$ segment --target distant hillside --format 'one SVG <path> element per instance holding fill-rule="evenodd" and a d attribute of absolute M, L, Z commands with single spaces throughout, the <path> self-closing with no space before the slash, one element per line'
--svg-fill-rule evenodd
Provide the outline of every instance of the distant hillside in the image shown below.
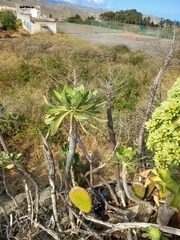
<path fill-rule="evenodd" d="M 0 5 L 7 5 L 5 6 L 15 7 L 16 4 L 23 5 L 30 5 L 28 6 L 40 5 L 42 14 L 49 16 L 49 14 L 51 14 L 53 18 L 61 18 L 65 19 L 67 18 L 75 15 L 78 14 L 82 17 L 81 18 L 85 20 L 88 16 L 93 16 L 99 18 L 99 16 L 102 12 L 103 11 L 92 8 L 87 7 L 87 8 L 77 5 L 75 6 L 69 3 L 62 1 L 57 4 L 55 4 L 48 2 L 40 0 L 16 0 L 12 0 L 6 1 L 8 0 L 1 0 Z"/>
<path fill-rule="evenodd" d="M 30 5 L 28 6 L 40 5 L 41 7 L 42 14 L 46 14 L 44 15 L 48 16 L 51 14 L 53 18 L 57 18 L 66 19 L 77 14 L 79 14 L 84 21 L 87 17 L 93 16 L 98 19 L 100 14 L 106 10 L 104 9 L 95 9 L 93 8 L 76 5 L 71 4 L 64 1 L 58 1 L 58 5 L 55 0 L 44 0 L 46 1 L 40 0 L 0 0 L 0 5 L 4 5 L 12 7 L 15 7 L 16 4 L 23 5 Z M 161 19 L 157 17 L 143 14 L 143 17 L 150 17 L 151 19 L 155 24 L 160 22 Z"/>
<path fill-rule="evenodd" d="M 158 24 L 161 20 L 161 18 L 155 16 L 143 14 L 143 18 L 145 18 L 146 16 L 146 18 L 150 17 L 152 19 L 150 20 L 154 22 L 154 24 Z"/>

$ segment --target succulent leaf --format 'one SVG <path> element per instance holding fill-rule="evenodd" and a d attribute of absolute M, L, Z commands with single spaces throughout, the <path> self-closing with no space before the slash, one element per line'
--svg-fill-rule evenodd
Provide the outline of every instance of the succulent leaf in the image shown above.
<path fill-rule="evenodd" d="M 88 213 L 91 211 L 92 207 L 92 203 L 91 198 L 89 194 L 84 188 L 80 187 L 75 187 L 71 189 L 69 193 L 70 200 L 71 200 L 73 204 L 83 212 Z"/>
<path fill-rule="evenodd" d="M 149 235 L 150 239 L 159 240 L 160 240 L 161 236 L 161 231 L 157 228 L 153 227 L 149 227 Z"/>

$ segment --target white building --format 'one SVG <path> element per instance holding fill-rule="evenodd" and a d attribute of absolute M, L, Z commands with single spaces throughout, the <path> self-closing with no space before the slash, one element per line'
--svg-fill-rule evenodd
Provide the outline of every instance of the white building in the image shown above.
<path fill-rule="evenodd" d="M 57 20 L 53 19 L 54 18 L 49 18 L 41 16 L 41 10 L 40 6 L 28 7 L 30 6 L 20 6 L 17 4 L 16 3 L 17 19 L 21 19 L 23 28 L 27 30 L 30 34 L 34 34 L 40 32 L 50 32 L 56 34 L 57 32 Z"/>

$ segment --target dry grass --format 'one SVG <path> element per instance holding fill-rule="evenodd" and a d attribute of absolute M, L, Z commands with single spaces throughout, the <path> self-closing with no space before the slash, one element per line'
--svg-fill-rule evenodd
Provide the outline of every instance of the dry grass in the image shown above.
<path fill-rule="evenodd" d="M 50 34 L 36 34 L 32 36 L 25 36 L 27 33 L 21 30 L 17 33 L 11 33 L 11 38 L 3 38 L 5 33 L 1 32 L 0 49 L 0 62 L 1 68 L 0 75 L 2 86 L 0 90 L 1 102 L 8 110 L 22 116 L 25 121 L 21 130 L 17 129 L 10 135 L 6 132 L 7 128 L 3 130 L 12 151 L 19 151 L 24 153 L 24 161 L 28 168 L 34 172 L 40 182 L 47 184 L 46 171 L 36 168 L 37 164 L 45 165 L 41 150 L 38 133 L 38 129 L 46 130 L 47 128 L 44 123 L 43 116 L 45 112 L 45 106 L 42 95 L 48 96 L 49 88 L 59 81 L 63 83 L 72 84 L 73 76 L 73 68 L 76 68 L 79 82 L 84 84 L 87 89 L 96 89 L 100 90 L 101 86 L 98 79 L 109 78 L 109 68 L 114 69 L 114 78 L 121 72 L 118 82 L 124 77 L 136 79 L 140 85 L 137 104 L 134 110 L 122 110 L 114 109 L 115 129 L 120 136 L 120 143 L 128 142 L 130 143 L 137 138 L 139 129 L 148 98 L 150 85 L 159 70 L 153 65 L 154 59 L 145 53 L 137 52 L 138 53 L 127 52 L 119 48 L 103 46 L 91 45 L 63 34 L 52 35 Z M 98 163 L 107 159 L 111 150 L 105 124 L 99 131 L 95 132 L 93 138 L 83 135 L 83 139 L 89 153 L 95 154 Z M 162 96 L 165 97 L 167 91 L 179 74 L 179 70 L 175 66 L 174 70 L 168 69 L 163 78 L 163 83 L 161 87 Z M 59 162 L 58 152 L 63 141 L 67 141 L 68 129 L 68 125 L 65 124 L 63 129 L 60 130 L 60 140 L 51 140 L 52 149 L 56 157 L 55 161 Z M 107 178 L 113 178 L 113 173 L 110 167 L 109 172 L 103 171 Z M 99 92 L 99 98 L 103 100 L 105 99 Z M 137 56 L 144 55 L 144 61 Z M 133 56 L 133 63 L 131 62 Z"/>

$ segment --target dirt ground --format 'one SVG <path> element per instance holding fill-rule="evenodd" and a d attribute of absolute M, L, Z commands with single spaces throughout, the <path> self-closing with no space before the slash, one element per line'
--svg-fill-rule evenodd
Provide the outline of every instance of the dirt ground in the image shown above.
<path fill-rule="evenodd" d="M 156 37 L 151 37 L 147 35 L 141 35 L 130 32 L 124 30 L 120 30 L 104 28 L 96 26 L 88 25 L 83 25 L 63 22 L 59 22 L 57 26 L 57 29 L 58 33 L 65 33 L 72 36 L 73 37 L 81 40 L 86 41 L 92 44 L 106 45 L 110 46 L 119 45 L 125 45 L 127 46 L 134 51 L 141 50 L 150 52 L 154 52 L 157 47 L 161 47 L 162 49 L 166 50 L 170 44 L 172 40 L 158 38 Z"/>
<path fill-rule="evenodd" d="M 72 33 L 70 35 L 81 40 L 83 40 L 88 42 L 92 44 L 107 45 L 111 46 L 116 45 L 125 45 L 127 46 L 134 51 L 138 51 L 138 50 L 154 52 L 154 50 L 157 46 L 162 48 L 163 49 L 169 48 L 167 47 L 170 46 L 171 40 L 167 40 L 149 37 L 147 36 L 143 36 L 127 33 L 112 33 L 114 34 L 108 33 L 109 34 L 104 33 L 86 34 L 80 34 Z"/>

